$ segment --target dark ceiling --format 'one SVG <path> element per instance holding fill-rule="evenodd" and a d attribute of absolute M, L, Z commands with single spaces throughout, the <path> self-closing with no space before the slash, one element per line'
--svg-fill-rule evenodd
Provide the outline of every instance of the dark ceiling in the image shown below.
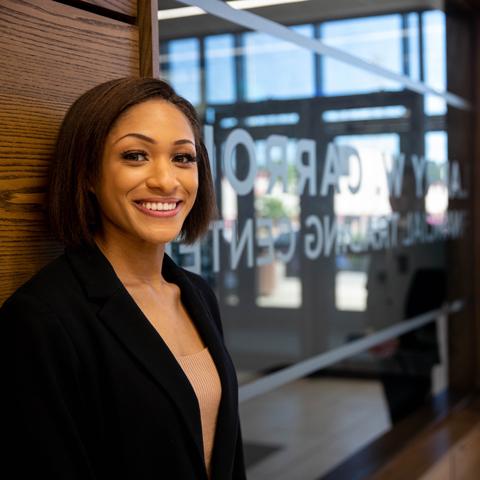
<path fill-rule="evenodd" d="M 443 0 L 308 0 L 306 1 L 252 9 L 253 13 L 286 25 L 304 23 L 339 18 L 383 14 L 394 12 L 438 8 L 443 8 L 444 4 Z M 240 31 L 245 29 L 209 14 L 159 21 L 159 30 L 160 40 L 189 36 L 198 36 L 215 33 Z M 187 5 L 173 0 L 159 0 L 160 9 L 180 8 Z"/>

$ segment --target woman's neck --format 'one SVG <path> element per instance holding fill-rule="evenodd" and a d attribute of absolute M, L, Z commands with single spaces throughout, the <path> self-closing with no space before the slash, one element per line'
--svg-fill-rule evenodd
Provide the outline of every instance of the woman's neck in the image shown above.
<path fill-rule="evenodd" d="M 126 287 L 138 287 L 147 285 L 153 287 L 161 287 L 165 282 L 162 273 L 162 268 L 165 248 L 165 244 L 153 244 L 124 237 L 120 239 L 110 239 L 101 234 L 97 234 L 94 238 L 96 244 L 111 264 L 119 278 Z"/>

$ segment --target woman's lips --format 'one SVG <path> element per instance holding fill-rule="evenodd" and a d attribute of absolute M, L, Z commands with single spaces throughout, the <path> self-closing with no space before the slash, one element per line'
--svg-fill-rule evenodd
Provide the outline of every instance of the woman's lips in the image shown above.
<path fill-rule="evenodd" d="M 133 202 L 136 208 L 146 215 L 159 218 L 172 217 L 176 215 L 180 211 L 182 202 L 177 200 L 175 208 L 168 210 L 151 210 L 145 207 L 141 203 Z M 162 202 L 165 203 L 170 203 L 168 202 Z"/>

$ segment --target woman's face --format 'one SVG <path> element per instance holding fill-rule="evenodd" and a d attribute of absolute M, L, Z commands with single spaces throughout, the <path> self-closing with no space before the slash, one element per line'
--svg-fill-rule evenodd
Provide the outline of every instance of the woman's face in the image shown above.
<path fill-rule="evenodd" d="M 120 116 L 107 136 L 102 159 L 100 178 L 94 190 L 99 204 L 102 223 L 101 235 L 104 241 L 116 241 L 122 238 L 141 241 L 153 244 L 163 244 L 173 240 L 179 233 L 185 220 L 195 201 L 198 188 L 198 174 L 194 133 L 186 116 L 175 106 L 161 99 L 151 99 L 132 107 Z"/>

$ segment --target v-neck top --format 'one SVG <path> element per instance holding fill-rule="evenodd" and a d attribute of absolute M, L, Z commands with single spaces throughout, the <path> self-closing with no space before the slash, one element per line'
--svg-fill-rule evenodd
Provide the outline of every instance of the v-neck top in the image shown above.
<path fill-rule="evenodd" d="M 200 410 L 203 441 L 205 463 L 209 479 L 211 471 L 211 459 L 215 435 L 216 425 L 222 390 L 219 376 L 215 365 L 207 348 L 195 353 L 184 356 L 177 356 L 176 358 L 188 379 L 196 395 Z"/>

